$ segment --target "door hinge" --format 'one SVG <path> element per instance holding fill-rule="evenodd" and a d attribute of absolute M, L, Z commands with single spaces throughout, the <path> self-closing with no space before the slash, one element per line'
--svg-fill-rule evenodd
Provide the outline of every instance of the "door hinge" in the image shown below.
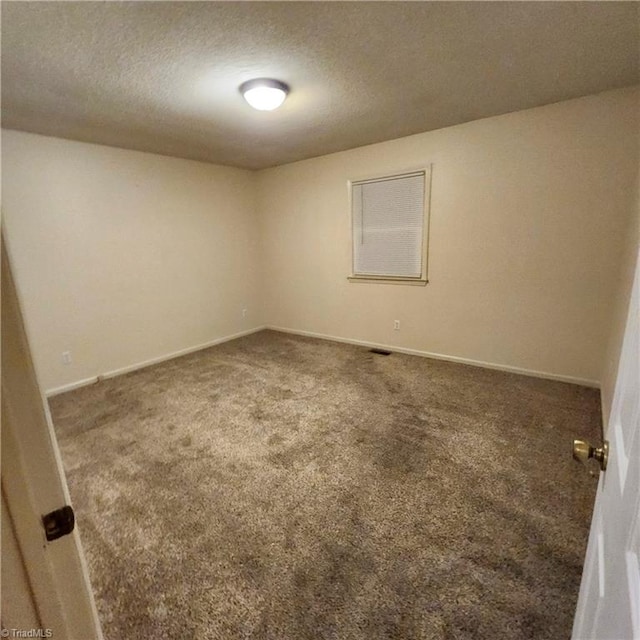
<path fill-rule="evenodd" d="M 47 541 L 52 541 L 71 533 L 74 529 L 75 523 L 75 516 L 72 506 L 66 505 L 41 517 L 45 531 Z"/>

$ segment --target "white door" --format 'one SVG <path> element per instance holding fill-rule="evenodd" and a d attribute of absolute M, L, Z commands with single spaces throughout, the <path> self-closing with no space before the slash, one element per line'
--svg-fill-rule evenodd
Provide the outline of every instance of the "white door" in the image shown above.
<path fill-rule="evenodd" d="M 44 515 L 71 503 L 47 406 L 39 389 L 30 354 L 17 296 L 6 253 L 2 246 L 2 468 L 1 479 L 4 519 L 9 519 L 16 546 L 13 550 L 3 542 L 3 560 L 14 560 L 3 565 L 2 584 L 2 624 L 5 628 L 29 632 L 37 621 L 39 629 L 51 629 L 50 637 L 68 640 L 98 640 L 102 637 L 77 530 L 53 541 L 47 541 L 42 519 Z M 8 531 L 9 522 L 3 521 L 3 530 Z M 29 588 L 25 590 L 25 578 Z"/>
<path fill-rule="evenodd" d="M 576 640 L 640 640 L 640 368 L 640 258 L 637 264 L 607 435 L 610 444 L 609 459 L 606 472 L 600 474 L 599 482 L 572 638 Z"/>

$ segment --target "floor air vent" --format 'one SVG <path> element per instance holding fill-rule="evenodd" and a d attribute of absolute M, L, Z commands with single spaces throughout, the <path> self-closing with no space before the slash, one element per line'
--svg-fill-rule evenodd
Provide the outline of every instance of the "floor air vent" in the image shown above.
<path fill-rule="evenodd" d="M 387 356 L 391 354 L 391 352 L 383 349 L 373 348 L 369 350 L 371 351 L 370 352 L 375 354 Z"/>

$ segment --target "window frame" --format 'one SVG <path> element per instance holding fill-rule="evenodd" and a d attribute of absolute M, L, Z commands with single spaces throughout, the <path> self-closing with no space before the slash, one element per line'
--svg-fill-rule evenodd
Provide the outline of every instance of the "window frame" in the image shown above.
<path fill-rule="evenodd" d="M 349 210 L 350 240 L 350 248 L 351 260 L 350 275 L 346 278 L 351 282 L 363 282 L 389 284 L 399 284 L 425 286 L 428 282 L 428 255 L 430 211 L 431 178 L 432 168 L 430 164 L 421 168 L 397 172 L 381 174 L 376 176 L 369 176 L 365 178 L 351 179 L 347 182 Z M 360 274 L 355 272 L 354 231 L 353 198 L 353 185 L 363 184 L 407 177 L 417 176 L 422 174 L 424 181 L 423 216 L 421 262 L 421 276 L 402 276 L 371 274 Z"/>

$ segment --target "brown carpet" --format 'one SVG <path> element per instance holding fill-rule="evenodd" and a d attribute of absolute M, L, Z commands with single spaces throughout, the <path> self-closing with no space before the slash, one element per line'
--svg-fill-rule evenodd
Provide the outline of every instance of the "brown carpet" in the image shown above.
<path fill-rule="evenodd" d="M 106 640 L 169 639 L 373 640 L 382 639 L 562 639 L 570 636 L 596 482 L 570 457 L 570 439 L 577 434 L 599 439 L 599 392 L 583 387 L 398 354 L 377 356 L 362 348 L 267 331 L 53 398 L 51 405 Z"/>

